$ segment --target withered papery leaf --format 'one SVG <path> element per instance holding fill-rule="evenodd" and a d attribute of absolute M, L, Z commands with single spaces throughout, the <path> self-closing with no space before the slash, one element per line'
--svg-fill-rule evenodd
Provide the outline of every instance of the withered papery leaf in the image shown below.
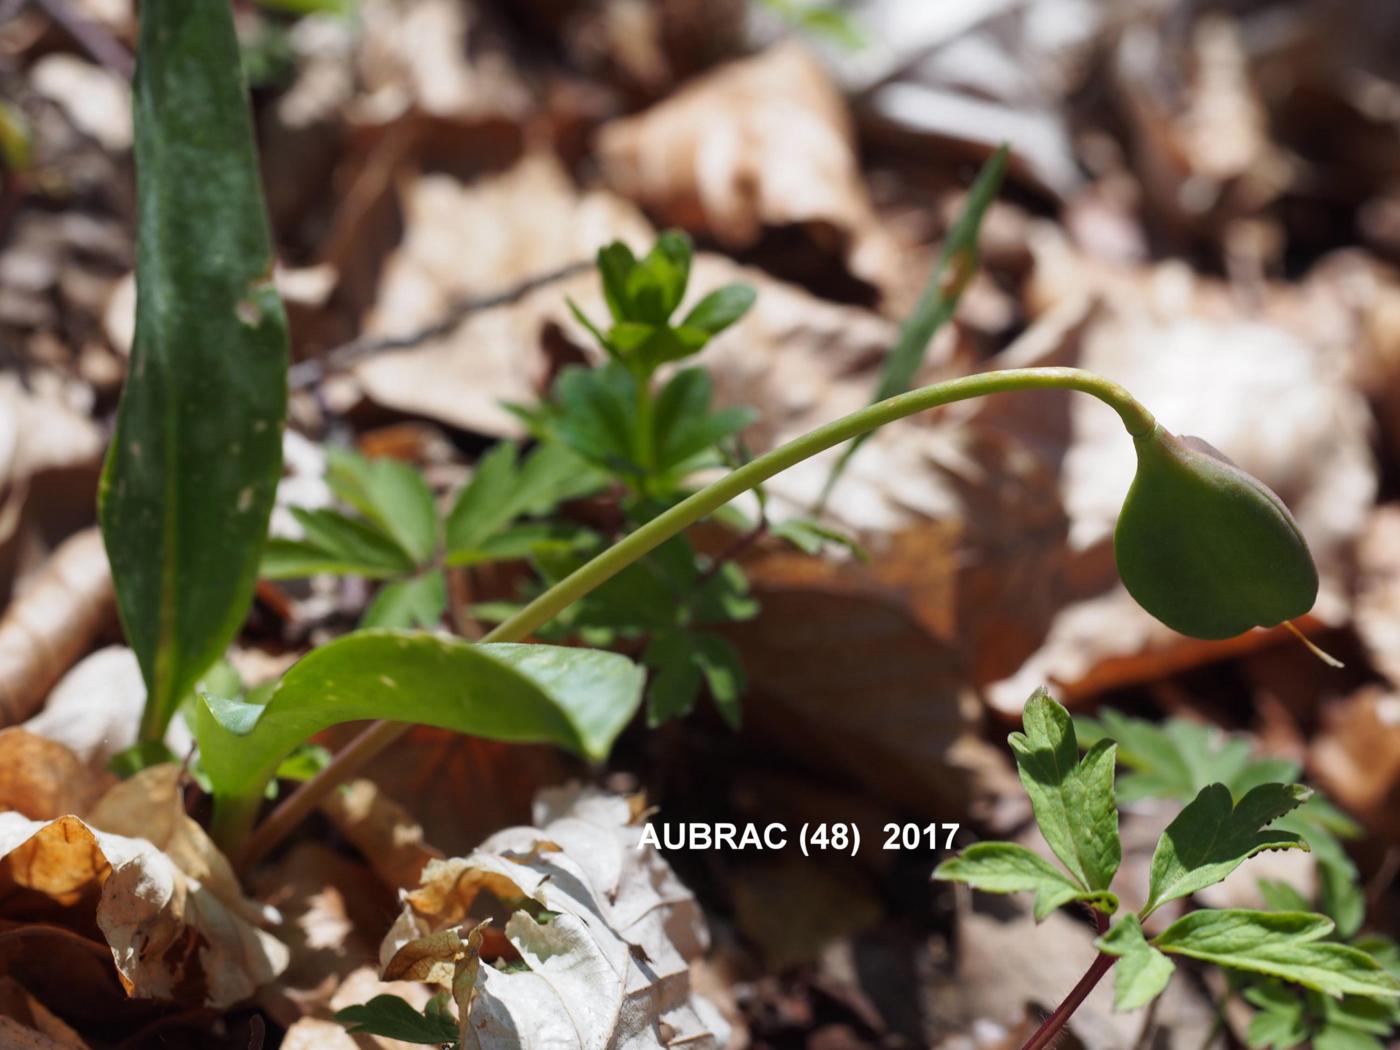
<path fill-rule="evenodd" d="M 464 1050 L 505 1050 L 523 1045 L 545 1045 L 566 1050 L 638 1050 L 676 1045 L 714 1050 L 726 1043 L 728 1028 L 715 1008 L 691 989 L 689 964 L 709 943 L 698 905 L 655 850 L 637 848 L 641 831 L 633 801 L 582 787 L 543 793 L 536 805 L 537 828 L 509 828 L 490 838 L 469 857 L 429 862 L 418 889 L 405 895 L 405 908 L 381 947 L 381 964 L 402 963 L 404 947 L 478 919 L 482 909 L 492 912 L 524 966 L 499 969 L 487 959 L 478 966 Z M 458 964 L 446 960 L 428 969 L 430 979 L 446 984 Z"/>
<path fill-rule="evenodd" d="M 0 815 L 0 882 L 46 896 L 61 907 L 74 909 L 74 923 L 88 926 L 94 919 L 110 947 L 119 977 L 132 998 L 175 999 L 188 1004 L 224 1008 L 249 997 L 257 987 L 271 980 L 287 966 L 287 949 L 248 920 L 257 908 L 239 895 L 227 901 L 146 840 L 100 831 L 71 814 L 52 821 L 33 821 L 11 811 Z"/>

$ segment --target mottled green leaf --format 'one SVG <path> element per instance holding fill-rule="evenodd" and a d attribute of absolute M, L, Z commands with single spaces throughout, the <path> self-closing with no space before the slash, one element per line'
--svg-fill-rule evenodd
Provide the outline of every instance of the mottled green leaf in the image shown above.
<path fill-rule="evenodd" d="M 977 843 L 940 864 L 934 871 L 934 878 L 963 883 L 981 891 L 1001 894 L 1035 892 L 1034 913 L 1037 923 L 1056 909 L 1074 901 L 1082 901 L 1109 915 L 1117 911 L 1118 901 L 1115 895 L 1106 891 L 1086 891 L 1066 874 L 1041 856 L 1018 844 L 1002 842 Z"/>
<path fill-rule="evenodd" d="M 1323 915 L 1295 912 L 1267 912 L 1236 909 L 1204 909 L 1188 913 L 1152 940 L 1152 945 L 1165 953 L 1185 956 L 1239 970 L 1268 975 L 1333 996 L 1354 995 L 1377 997 L 1400 997 L 1400 984 L 1366 953 L 1353 947 L 1324 940 L 1334 929 L 1333 923 Z"/>
<path fill-rule="evenodd" d="M 1159 995 L 1166 987 L 1175 969 L 1175 965 L 1168 957 L 1148 943 L 1145 938 L 1137 914 L 1127 914 L 1095 943 L 1100 950 L 1121 958 L 1115 967 L 1114 994 L 1115 1010 L 1130 1011 L 1144 1006 Z"/>
<path fill-rule="evenodd" d="M 1039 829 L 1056 856 L 1087 890 L 1107 890 L 1122 858 L 1114 793 L 1115 748 L 1111 741 L 1101 741 L 1080 758 L 1074 727 L 1068 712 L 1041 688 L 1028 700 L 1023 713 L 1023 730 L 1009 737 L 1022 782 L 1030 797 Z"/>
<path fill-rule="evenodd" d="M 1228 789 L 1219 783 L 1205 787 L 1162 833 L 1151 861 L 1149 898 L 1143 914 L 1148 915 L 1163 903 L 1178 899 L 1223 880 L 1245 860 L 1266 849 L 1309 848 L 1295 833 L 1271 829 L 1267 825 L 1304 802 L 1311 792 L 1299 784 L 1264 784 L 1252 790 L 1235 806 Z"/>
<path fill-rule="evenodd" d="M 140 663 L 148 694 L 141 735 L 159 739 L 180 698 L 223 651 L 241 626 L 250 604 L 281 462 L 281 431 L 286 407 L 287 331 L 285 315 L 271 281 L 273 257 L 230 5 L 152 0 L 141 7 L 138 60 L 133 93 L 138 206 L 136 327 L 129 370 L 101 483 L 99 511 L 125 633 Z"/>
<path fill-rule="evenodd" d="M 741 319 L 755 303 L 758 294 L 752 286 L 736 283 L 723 286 L 705 295 L 689 312 L 683 320 L 683 327 L 697 329 L 711 336 L 718 334 Z"/>

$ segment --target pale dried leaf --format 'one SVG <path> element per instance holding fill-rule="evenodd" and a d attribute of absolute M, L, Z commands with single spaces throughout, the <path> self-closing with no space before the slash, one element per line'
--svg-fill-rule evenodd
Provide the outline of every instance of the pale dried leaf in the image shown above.
<path fill-rule="evenodd" d="M 50 692 L 42 710 L 22 724 L 25 729 L 67 746 L 93 769 L 104 770 L 110 758 L 135 744 L 146 695 L 145 685 L 135 654 L 124 646 L 111 646 L 91 653 L 74 666 Z M 182 718 L 175 718 L 167 731 L 165 742 L 175 755 L 187 754 L 193 744 L 191 735 Z"/>
<path fill-rule="evenodd" d="M 0 1041 L 4 1046 L 22 1048 L 30 1044 L 24 1042 L 25 1038 L 41 1037 L 41 1041 L 35 1045 L 73 1050 L 86 1050 L 88 1044 L 68 1025 L 50 1011 L 11 976 L 0 977 L 0 1022 L 11 1023 L 0 1027 Z M 28 1035 L 21 1036 L 11 1025 L 19 1025 Z"/>
<path fill-rule="evenodd" d="M 98 528 L 81 531 L 61 544 L 11 604 L 0 621 L 0 725 L 11 725 L 32 715 L 55 682 L 89 646 L 99 630 L 110 620 L 113 609 L 113 595 L 105 551 Z"/>
<path fill-rule="evenodd" d="M 373 781 L 358 778 L 327 797 L 320 809 L 340 833 L 356 848 L 385 883 L 394 888 L 409 888 L 419 883 L 424 867 L 429 861 L 443 857 L 440 852 L 424 842 L 423 830 L 407 809 L 385 795 Z"/>
<path fill-rule="evenodd" d="M 704 949 L 707 939 L 698 906 L 652 848 L 637 849 L 640 832 L 631 801 L 592 790 L 575 788 L 542 796 L 538 816 L 549 822 L 539 828 L 510 828 L 494 836 L 469 857 L 429 863 L 421 887 L 405 896 L 405 909 L 381 947 L 381 960 L 387 964 L 408 943 L 461 926 L 484 891 L 503 903 L 527 898 L 555 915 L 540 923 L 521 909 L 506 917 L 503 930 L 528 968 L 511 973 L 482 965 L 478 971 L 467 1045 L 478 1048 L 513 1048 L 524 1044 L 598 1050 L 676 1045 L 722 1047 L 727 1032 L 716 1011 L 692 994 L 687 961 Z M 452 967 L 445 962 L 427 967 L 434 981 L 449 982 Z"/>
<path fill-rule="evenodd" d="M 1400 694 L 1375 686 L 1367 686 L 1342 703 L 1330 706 L 1322 731 L 1310 748 L 1309 768 L 1332 799 L 1363 821 L 1374 833 L 1391 837 L 1400 835 Z"/>
<path fill-rule="evenodd" d="M 1393 687 L 1400 687 L 1400 507 L 1388 505 L 1378 508 L 1372 513 L 1358 542 L 1356 551 L 1358 586 L 1353 612 L 1355 628 L 1368 654 L 1371 664 L 1387 678 Z"/>
<path fill-rule="evenodd" d="M 731 249 L 753 246 L 766 227 L 802 226 L 812 230 L 814 243 L 843 255 L 850 273 L 869 284 L 884 289 L 898 264 L 896 251 L 879 228 L 857 164 L 850 121 L 843 98 L 818 61 L 797 44 L 785 44 L 726 66 L 698 79 L 642 114 L 604 125 L 597 148 L 605 179 L 617 192 L 640 203 L 664 222 L 713 237 Z"/>
<path fill-rule="evenodd" d="M 81 131 L 97 140 L 106 150 L 121 151 L 131 147 L 133 132 L 130 84 L 116 73 L 63 52 L 55 52 L 42 57 L 29 71 L 30 84 L 40 93 L 58 104 Z"/>
<path fill-rule="evenodd" d="M 215 891 L 189 876 L 148 841 L 97 831 L 74 815 L 49 822 L 31 821 L 14 812 L 0 814 L 0 876 L 19 887 L 48 898 L 60 907 L 81 909 L 86 913 L 73 918 L 82 925 L 95 921 L 110 947 L 117 972 L 129 994 L 136 998 L 178 999 L 189 1004 L 223 1008 L 246 998 L 286 967 L 287 949 L 242 917 L 256 907 L 239 896 L 232 899 L 232 910 Z"/>

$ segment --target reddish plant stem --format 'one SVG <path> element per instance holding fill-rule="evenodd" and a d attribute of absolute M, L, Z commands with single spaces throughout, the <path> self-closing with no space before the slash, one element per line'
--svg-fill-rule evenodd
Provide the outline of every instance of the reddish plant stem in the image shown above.
<path fill-rule="evenodd" d="M 1067 996 L 1024 1045 L 1023 1050 L 1043 1050 L 1050 1045 L 1071 1016 L 1107 972 L 1118 961 L 1116 957 L 1100 951 L 1084 975 Z"/>

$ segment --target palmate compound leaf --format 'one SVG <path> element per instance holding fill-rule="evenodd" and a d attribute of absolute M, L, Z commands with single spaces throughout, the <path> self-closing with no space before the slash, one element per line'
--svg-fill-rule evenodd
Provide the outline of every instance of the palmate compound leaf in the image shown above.
<path fill-rule="evenodd" d="M 1031 800 L 1038 827 L 1054 853 L 1087 890 L 1107 890 L 1122 858 L 1114 790 L 1115 744 L 1108 740 L 1098 742 L 1081 758 L 1070 714 L 1041 688 L 1028 700 L 1023 713 L 1023 732 L 1009 735 L 1022 782 Z"/>
<path fill-rule="evenodd" d="M 1163 904 L 1222 881 L 1245 860 L 1266 849 L 1309 849 L 1308 845 L 1294 832 L 1267 828 L 1270 823 L 1304 803 L 1312 792 L 1299 784 L 1263 784 L 1249 791 L 1236 806 L 1226 786 L 1216 784 L 1205 787 L 1163 832 L 1151 861 L 1149 898 L 1142 915 L 1148 915 Z"/>
<path fill-rule="evenodd" d="M 1335 997 L 1351 995 L 1390 999 L 1400 996 L 1400 984 L 1373 957 L 1354 947 L 1322 939 L 1334 931 L 1334 924 L 1324 916 L 1300 912 L 1270 912 L 1235 909 L 1202 909 L 1185 915 L 1152 940 L 1151 945 L 1162 952 L 1189 957 L 1226 967 L 1271 976 Z"/>
<path fill-rule="evenodd" d="M 1081 901 L 1109 915 L 1117 911 L 1118 901 L 1114 894 L 1103 890 L 1086 891 L 1062 871 L 1045 859 L 1027 848 L 1014 843 L 988 842 L 976 844 L 939 865 L 933 878 L 964 883 L 981 891 L 1001 894 L 1035 892 L 1034 915 L 1038 923 L 1056 909 L 1074 901 Z"/>
<path fill-rule="evenodd" d="M 304 656 L 259 702 L 203 695 L 194 712 L 202 763 L 219 801 L 257 799 L 287 753 L 318 731 L 346 721 L 386 719 L 430 725 L 497 740 L 553 743 L 592 760 L 601 759 L 640 705 L 643 671 L 619 654 L 579 648 L 512 644 L 476 645 L 427 633 L 364 629 L 344 636 Z"/>
<path fill-rule="evenodd" d="M 1175 969 L 1175 964 L 1165 955 L 1146 941 L 1137 914 L 1128 914 L 1097 940 L 1096 946 L 1102 951 L 1120 958 L 1115 970 L 1114 993 L 1114 1006 L 1117 1011 L 1131 1011 L 1147 1004 L 1164 990 Z"/>

